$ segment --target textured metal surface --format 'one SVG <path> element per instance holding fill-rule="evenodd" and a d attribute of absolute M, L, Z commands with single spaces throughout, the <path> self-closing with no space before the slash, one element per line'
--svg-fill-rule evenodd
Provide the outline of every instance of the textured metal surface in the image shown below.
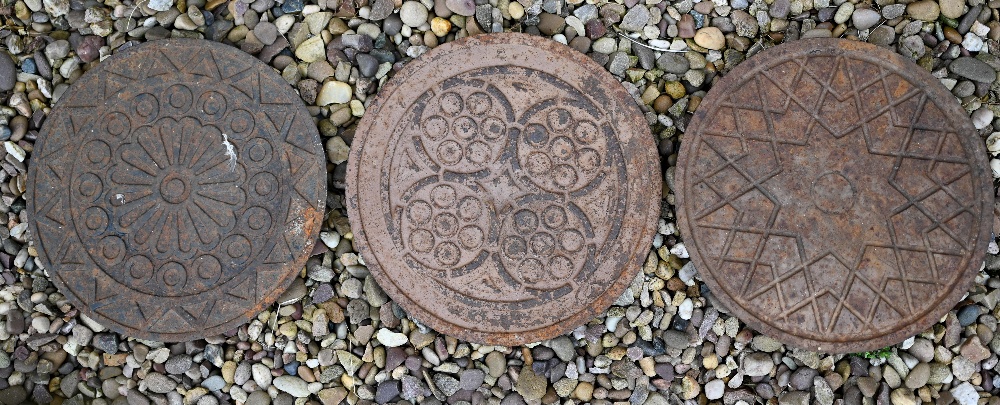
<path fill-rule="evenodd" d="M 792 345 L 827 352 L 858 352 L 892 345 L 929 327 L 956 304 L 972 283 L 982 261 L 990 236 L 993 195 L 984 147 L 966 113 L 937 80 L 911 62 L 878 47 L 848 40 L 819 39 L 798 41 L 765 51 L 740 65 L 716 85 L 701 105 L 685 135 L 677 170 L 679 224 L 699 273 L 719 300 L 752 327 Z"/>
<path fill-rule="evenodd" d="M 543 340 L 568 331 L 606 309 L 632 281 L 646 255 L 659 212 L 661 187 L 659 162 L 650 132 L 633 100 L 613 78 L 587 57 L 553 41 L 520 34 L 483 35 L 448 43 L 409 63 L 383 88 L 359 125 L 348 170 L 349 216 L 357 245 L 376 280 L 411 315 L 442 332 L 471 341 L 507 345 Z"/>
<path fill-rule="evenodd" d="M 162 40 L 124 50 L 88 72 L 76 82 L 49 115 L 34 150 L 29 175 L 28 208 L 32 218 L 31 230 L 42 262 L 57 286 L 79 310 L 115 331 L 138 338 L 165 341 L 190 340 L 224 332 L 245 323 L 274 300 L 290 284 L 311 251 L 320 227 L 326 197 L 325 162 L 316 127 L 297 95 L 273 69 L 234 48 L 202 40 Z"/>

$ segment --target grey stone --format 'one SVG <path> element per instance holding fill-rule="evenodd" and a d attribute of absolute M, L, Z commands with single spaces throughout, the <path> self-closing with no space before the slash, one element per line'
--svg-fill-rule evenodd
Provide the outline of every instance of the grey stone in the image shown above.
<path fill-rule="evenodd" d="M 210 391 L 220 391 L 225 387 L 226 383 L 222 377 L 218 375 L 214 375 L 202 381 L 201 385 Z"/>
<path fill-rule="evenodd" d="M 783 19 L 787 17 L 789 13 L 790 9 L 790 0 L 775 0 L 771 6 L 769 10 L 770 16 L 774 18 Z"/>
<path fill-rule="evenodd" d="M 368 54 L 356 54 L 356 59 L 359 71 L 363 77 L 374 77 L 377 72 L 379 65 L 378 60 L 374 57 Z M 380 302 L 384 304 L 384 301 Z M 371 301 L 370 303 L 374 305 Z M 384 292 L 382 295 L 384 296 Z"/>
<path fill-rule="evenodd" d="M 682 74 L 689 70 L 690 66 L 690 62 L 682 53 L 670 52 L 664 52 L 656 61 L 656 66 L 661 69 L 669 73 Z"/>
<path fill-rule="evenodd" d="M 858 30 L 864 30 L 874 26 L 880 21 L 881 15 L 875 10 L 865 8 L 863 9 L 856 9 L 852 16 L 852 22 Z"/>
<path fill-rule="evenodd" d="M 310 393 L 306 382 L 297 376 L 284 375 L 274 378 L 273 385 L 279 390 L 287 393 L 297 398 L 303 398 L 309 396 Z"/>
<path fill-rule="evenodd" d="M 800 367 L 793 372 L 789 380 L 792 387 L 796 390 L 804 391 L 805 390 L 809 390 L 812 386 L 814 377 L 818 376 L 818 371 L 807 367 Z"/>
<path fill-rule="evenodd" d="M 382 20 L 388 17 L 393 13 L 394 9 L 394 4 L 393 0 L 375 0 L 372 4 L 371 9 L 369 13 L 369 18 L 372 20 Z"/>
<path fill-rule="evenodd" d="M 464 390 L 476 390 L 483 384 L 485 377 L 485 372 L 478 369 L 467 369 L 462 371 L 459 375 L 460 388 Z"/>
<path fill-rule="evenodd" d="M 554 351 L 556 356 L 562 361 L 567 362 L 572 360 L 576 355 L 576 350 L 573 342 L 568 336 L 560 336 L 550 341 L 549 346 Z"/>
<path fill-rule="evenodd" d="M 149 391 L 160 394 L 164 394 L 173 391 L 177 386 L 177 382 L 168 377 L 156 372 L 150 372 L 144 380 Z"/>
<path fill-rule="evenodd" d="M 400 381 L 388 380 L 378 384 L 375 395 L 375 403 L 384 404 L 394 400 L 400 395 Z"/>
<path fill-rule="evenodd" d="M 959 76 L 983 83 L 993 83 L 997 77 L 997 73 L 994 69 L 984 62 L 972 57 L 960 57 L 952 62 L 948 67 L 949 71 Z"/>
<path fill-rule="evenodd" d="M 0 390 L 0 403 L 7 405 L 20 405 L 24 403 L 28 396 L 28 394 L 24 387 L 16 385 Z"/>
<path fill-rule="evenodd" d="M 459 380 L 446 374 L 440 373 L 434 375 L 433 380 L 435 386 L 447 397 L 448 397 L 456 393 L 461 387 Z"/>
<path fill-rule="evenodd" d="M 927 384 L 930 376 L 930 367 L 928 363 L 919 363 L 913 367 L 907 375 L 905 381 L 906 388 L 917 389 Z"/>
<path fill-rule="evenodd" d="M 904 4 L 890 4 L 882 7 L 881 12 L 883 17 L 887 19 L 893 19 L 897 18 L 901 16 L 905 13 L 906 5 Z"/>
<path fill-rule="evenodd" d="M 810 395 L 808 392 L 798 391 L 791 391 L 783 394 L 779 397 L 778 404 L 781 405 L 810 405 Z"/>
<path fill-rule="evenodd" d="M 5 52 L 0 52 L 0 91 L 9 91 L 13 89 L 16 83 L 17 68 L 12 58 Z"/>
<path fill-rule="evenodd" d="M 166 372 L 170 374 L 182 374 L 189 370 L 193 363 L 190 355 L 184 354 L 180 354 L 170 357 L 164 364 Z"/>
<path fill-rule="evenodd" d="M 620 28 L 627 31 L 641 31 L 649 21 L 651 17 L 649 10 L 645 7 L 644 3 L 640 3 L 630 9 L 624 16 L 619 24 Z"/>
<path fill-rule="evenodd" d="M 888 47 L 895 39 L 895 32 L 891 26 L 883 25 L 872 30 L 869 35 L 868 42 L 879 46 Z"/>
<path fill-rule="evenodd" d="M 93 346 L 109 354 L 114 354 L 118 352 L 118 339 L 116 334 L 112 333 L 103 333 L 99 334 L 96 334 L 93 340 Z"/>
<path fill-rule="evenodd" d="M 662 335 L 662 339 L 667 346 L 675 349 L 680 349 L 682 350 L 687 348 L 689 344 L 689 340 L 687 334 L 682 331 L 672 329 L 664 331 Z"/>
<path fill-rule="evenodd" d="M 770 356 L 764 353 L 752 353 L 744 357 L 741 369 L 746 376 L 752 377 L 756 377 L 768 375 L 774 367 L 774 363 L 772 361 Z"/>
<path fill-rule="evenodd" d="M 262 43 L 266 45 L 270 45 L 274 43 L 278 35 L 277 27 L 271 22 L 261 21 L 254 27 L 253 32 L 257 39 Z"/>

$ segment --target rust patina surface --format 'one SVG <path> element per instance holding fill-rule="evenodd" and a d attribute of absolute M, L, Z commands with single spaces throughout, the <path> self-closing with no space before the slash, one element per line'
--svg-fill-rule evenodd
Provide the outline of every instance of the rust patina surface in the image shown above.
<path fill-rule="evenodd" d="M 369 269 L 386 292 L 414 317 L 442 332 L 475 342 L 512 345 L 547 339 L 569 331 L 606 309 L 631 283 L 647 254 L 659 212 L 661 191 L 660 165 L 652 137 L 639 109 L 617 81 L 587 57 L 553 41 L 520 34 L 481 35 L 446 44 L 411 62 L 383 88 L 359 125 L 348 169 L 348 210 L 356 242 Z"/>
<path fill-rule="evenodd" d="M 889 346 L 925 330 L 956 304 L 973 282 L 989 242 L 993 199 L 990 173 L 983 144 L 959 102 L 931 75 L 895 54 L 872 45 L 845 40 L 817 39 L 797 41 L 765 51 L 740 65 L 716 85 L 699 108 L 684 138 L 677 170 L 679 223 L 697 269 L 716 297 L 750 326 L 792 345 L 825 352 L 857 352 Z"/>
<path fill-rule="evenodd" d="M 60 100 L 47 119 L 35 147 L 29 174 L 28 208 L 32 218 L 31 229 L 41 260 L 58 288 L 79 310 L 115 331 L 138 338 L 165 341 L 190 340 L 224 332 L 245 323 L 277 298 L 292 281 L 313 248 L 322 220 L 326 195 L 325 160 L 315 125 L 296 93 L 269 67 L 235 48 L 202 40 L 162 40 L 121 51 L 81 77 Z"/>

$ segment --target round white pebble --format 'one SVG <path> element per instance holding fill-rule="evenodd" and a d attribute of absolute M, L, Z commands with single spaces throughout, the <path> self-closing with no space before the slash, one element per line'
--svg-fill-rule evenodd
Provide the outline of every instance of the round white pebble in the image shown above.
<path fill-rule="evenodd" d="M 417 1 L 407 1 L 401 6 L 399 14 L 400 18 L 404 24 L 410 27 L 415 28 L 427 23 L 428 17 L 428 12 L 427 8 Z"/>

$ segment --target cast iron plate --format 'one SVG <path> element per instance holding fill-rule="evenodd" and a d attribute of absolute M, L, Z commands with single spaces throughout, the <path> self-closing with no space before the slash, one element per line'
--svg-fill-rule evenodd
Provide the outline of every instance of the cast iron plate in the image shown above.
<path fill-rule="evenodd" d="M 848 40 L 817 39 L 797 41 L 765 51 L 737 67 L 717 84 L 703 102 L 686 132 L 676 172 L 679 224 L 701 276 L 720 301 L 752 327 L 792 345 L 824 352 L 857 352 L 889 346 L 926 329 L 949 311 L 969 288 L 983 260 L 990 233 L 993 194 L 985 150 L 967 114 L 938 81 L 910 61 L 876 46 Z"/>
<path fill-rule="evenodd" d="M 348 169 L 349 215 L 358 248 L 379 284 L 409 313 L 439 331 L 471 341 L 507 345 L 543 340 L 571 330 L 607 308 L 631 283 L 649 249 L 660 206 L 661 181 L 658 156 L 645 120 L 621 85 L 590 59 L 556 42 L 521 34 L 475 36 L 443 45 L 407 65 L 381 91 L 359 125 Z"/>
<path fill-rule="evenodd" d="M 41 260 L 62 293 L 84 313 L 117 332 L 139 338 L 164 341 L 191 340 L 224 332 L 246 322 L 283 292 L 303 265 L 319 231 L 326 197 L 325 158 L 314 123 L 296 93 L 271 68 L 235 48 L 203 40 L 170 39 L 145 44 L 121 51 L 82 76 L 59 101 L 46 121 L 35 147 L 29 173 L 28 209 L 33 219 L 31 227 Z"/>

